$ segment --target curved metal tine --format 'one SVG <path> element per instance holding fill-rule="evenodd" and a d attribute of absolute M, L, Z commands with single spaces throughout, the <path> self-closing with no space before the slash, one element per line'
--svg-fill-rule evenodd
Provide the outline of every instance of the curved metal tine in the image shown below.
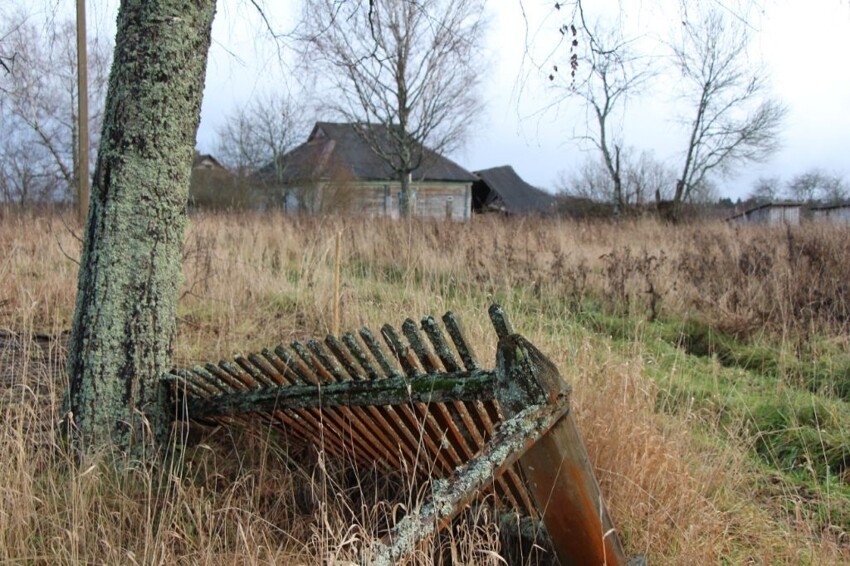
<path fill-rule="evenodd" d="M 440 362 L 434 354 L 427 346 L 419 331 L 418 325 L 411 319 L 406 319 L 402 326 L 402 331 L 407 338 L 411 347 L 416 354 L 422 366 L 429 375 L 440 372 Z"/>
<path fill-rule="evenodd" d="M 459 317 L 449 310 L 442 318 L 448 332 L 467 370 L 473 370 L 480 369 L 481 367 L 473 348 L 469 343 L 466 337 L 464 328 Z"/>
<path fill-rule="evenodd" d="M 359 330 L 359 334 L 377 362 L 385 377 L 401 377 L 402 375 L 398 370 L 390 361 L 383 350 L 382 346 L 369 329 L 364 327 Z"/>
<path fill-rule="evenodd" d="M 382 327 L 381 333 L 401 366 L 403 370 L 408 377 L 414 377 L 423 374 L 421 373 L 417 358 L 407 345 L 404 344 L 399 335 L 393 327 L 387 324 Z"/>
<path fill-rule="evenodd" d="M 445 339 L 442 330 L 434 317 L 429 315 L 423 318 L 421 322 L 421 326 L 433 347 L 436 354 L 440 359 L 445 369 L 450 372 L 460 372 L 462 369 L 455 356 Z"/>
<path fill-rule="evenodd" d="M 496 304 L 492 304 L 487 311 L 498 337 L 501 338 L 509 335 L 514 334 L 514 329 L 506 313 L 500 305 Z"/>

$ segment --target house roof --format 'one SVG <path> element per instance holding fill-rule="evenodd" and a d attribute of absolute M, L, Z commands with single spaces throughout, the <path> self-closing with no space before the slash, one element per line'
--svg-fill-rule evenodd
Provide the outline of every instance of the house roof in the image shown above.
<path fill-rule="evenodd" d="M 844 202 L 842 203 L 835 203 L 826 205 L 814 206 L 809 207 L 810 210 L 815 211 L 826 211 L 846 208 L 850 208 L 850 202 Z"/>
<path fill-rule="evenodd" d="M 226 168 L 215 158 L 210 154 L 201 154 L 196 150 L 194 154 L 192 166 L 194 168 L 204 164 L 204 162 L 208 162 L 212 165 L 222 169 Z"/>
<path fill-rule="evenodd" d="M 529 184 L 520 177 L 511 166 L 505 165 L 475 172 L 482 182 L 491 190 L 484 203 L 485 207 L 500 209 L 512 213 L 542 213 L 552 211 L 555 201 L 554 196 Z"/>
<path fill-rule="evenodd" d="M 386 126 L 373 124 L 317 122 L 307 141 L 280 158 L 282 168 L 281 181 L 287 183 L 327 178 L 333 174 L 335 168 L 342 168 L 359 180 L 382 181 L 397 180 L 398 176 L 390 165 L 375 152 L 366 139 L 375 140 L 381 148 L 391 148 L 389 131 Z M 473 182 L 477 178 L 458 164 L 425 147 L 423 151 L 422 164 L 412 172 L 413 180 L 467 182 Z M 269 164 L 260 171 L 261 176 L 274 173 L 274 164 Z"/>

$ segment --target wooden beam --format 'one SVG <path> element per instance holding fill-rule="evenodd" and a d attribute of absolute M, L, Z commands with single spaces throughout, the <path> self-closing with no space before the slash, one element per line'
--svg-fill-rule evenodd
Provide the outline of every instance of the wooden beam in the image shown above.
<path fill-rule="evenodd" d="M 605 564 L 609 566 L 625 566 L 628 562 L 615 528 L 606 508 L 578 427 L 571 413 L 567 412 L 542 439 L 521 456 L 519 462 L 526 479 L 526 483 L 554 545 L 562 566 L 592 564 Z M 569 406 L 569 387 L 559 375 L 556 367 L 536 348 L 520 335 L 512 334 L 500 337 L 497 353 L 497 398 L 506 418 L 516 418 L 528 403 L 543 403 Z"/>
<path fill-rule="evenodd" d="M 432 495 L 430 501 L 420 509 L 405 516 L 385 539 L 373 544 L 368 554 L 362 558 L 361 563 L 373 566 L 389 566 L 395 564 L 419 548 L 423 542 L 445 527 L 490 484 L 491 484 L 537 442 L 564 416 L 567 410 L 567 404 L 554 405 L 532 405 L 500 424 L 495 434 L 486 445 L 481 454 L 456 469 L 454 474 L 449 480 L 436 480 L 432 482 Z"/>
<path fill-rule="evenodd" d="M 361 406 L 388 406 L 416 403 L 443 403 L 455 401 L 485 401 L 494 399 L 495 375 L 493 371 L 475 370 L 443 374 L 421 375 L 412 378 L 396 377 L 383 379 L 336 382 L 318 385 L 288 385 L 241 390 L 203 398 L 187 396 L 184 400 L 189 417 L 195 419 L 216 416 L 228 416 L 277 410 Z M 183 377 L 168 373 L 164 378 L 177 384 L 176 390 L 180 391 Z"/>

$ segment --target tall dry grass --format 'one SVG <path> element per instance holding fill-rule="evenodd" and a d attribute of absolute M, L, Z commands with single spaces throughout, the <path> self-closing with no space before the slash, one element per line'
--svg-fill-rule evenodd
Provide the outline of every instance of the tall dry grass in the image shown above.
<path fill-rule="evenodd" d="M 747 458 L 745 445 L 708 443 L 698 437 L 697 414 L 657 412 L 659 390 L 644 370 L 645 356 L 638 342 L 630 353 L 614 352 L 604 339 L 580 331 L 569 314 L 590 300 L 616 312 L 659 316 L 698 313 L 743 335 L 761 327 L 778 334 L 817 329 L 837 338 L 846 328 L 847 230 L 821 228 L 741 231 L 724 225 L 669 227 L 649 221 L 616 225 L 530 220 L 478 219 L 470 224 L 389 222 L 348 218 L 288 218 L 277 215 L 227 214 L 194 217 L 187 233 L 175 360 L 181 364 L 209 360 L 329 331 L 333 323 L 333 259 L 335 234 L 343 232 L 342 328 L 398 323 L 401 316 L 456 310 L 463 316 L 470 336 L 485 364 L 494 360 L 495 341 L 484 311 L 491 300 L 502 301 L 513 316 L 515 326 L 552 358 L 576 388 L 575 409 L 611 511 L 631 553 L 646 553 L 652 563 L 689 564 L 694 562 L 843 563 L 849 559 L 846 535 L 822 532 L 805 518 L 788 517 L 771 501 L 752 496 L 765 475 Z M 0 225 L 0 408 L 3 425 L 0 449 L 0 561 L 43 563 L 324 563 L 351 560 L 401 511 L 393 505 L 415 506 L 422 496 L 400 480 L 348 469 L 313 452 L 303 453 L 269 430 L 219 430 L 192 439 L 176 461 L 153 472 L 120 470 L 97 464 L 82 469 L 69 463 L 55 430 L 62 390 L 63 336 L 71 320 L 79 244 L 72 225 L 58 217 L 6 213 Z M 478 507 L 459 530 L 422 551 L 418 563 L 429 564 L 435 556 L 453 556 L 461 563 L 498 563 L 499 522 Z"/>

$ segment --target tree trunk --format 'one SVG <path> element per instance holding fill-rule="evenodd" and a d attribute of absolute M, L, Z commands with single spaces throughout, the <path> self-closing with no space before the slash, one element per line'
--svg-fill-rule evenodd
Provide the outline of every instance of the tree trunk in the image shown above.
<path fill-rule="evenodd" d="M 215 0 L 122 0 L 118 16 L 115 52 L 85 234 L 68 362 L 69 387 L 65 400 L 66 415 L 74 444 L 84 456 L 109 447 L 135 458 L 150 454 L 149 449 L 168 436 L 172 416 L 167 413 L 168 400 L 160 378 L 170 367 L 178 293 L 181 282 L 181 249 L 185 224 L 192 155 L 199 118 Z"/>
<path fill-rule="evenodd" d="M 402 218 L 408 218 L 412 212 L 412 205 L 410 197 L 410 178 L 408 173 L 404 173 L 400 179 L 399 208 L 399 216 Z"/>

